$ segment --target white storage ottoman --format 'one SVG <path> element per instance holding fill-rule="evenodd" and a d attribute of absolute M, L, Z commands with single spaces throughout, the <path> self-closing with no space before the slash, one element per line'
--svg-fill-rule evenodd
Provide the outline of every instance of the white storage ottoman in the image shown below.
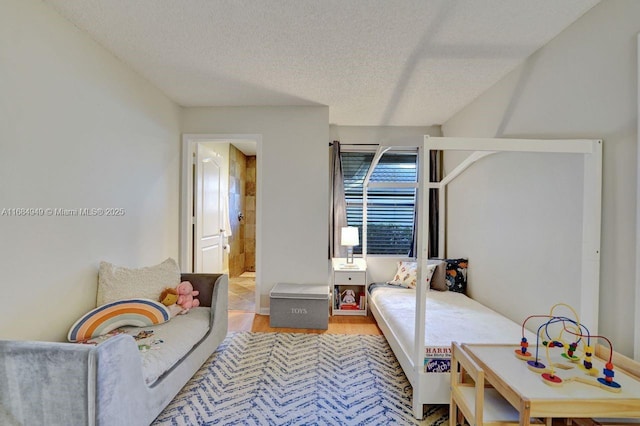
<path fill-rule="evenodd" d="M 329 289 L 328 285 L 308 284 L 295 284 L 277 283 L 270 292 L 270 327 L 277 327 L 315 329 L 328 329 L 329 303 Z"/>

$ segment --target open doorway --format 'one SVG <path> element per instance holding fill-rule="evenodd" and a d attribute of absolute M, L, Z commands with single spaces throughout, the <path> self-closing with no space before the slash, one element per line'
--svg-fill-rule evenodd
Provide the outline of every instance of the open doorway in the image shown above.
<path fill-rule="evenodd" d="M 181 266 L 184 271 L 211 273 L 225 272 L 229 277 L 229 310 L 259 312 L 259 293 L 258 222 L 258 196 L 259 135 L 184 135 L 183 140 L 183 196 L 181 236 Z"/>
<path fill-rule="evenodd" d="M 229 310 L 256 312 L 255 296 L 256 266 L 255 250 L 256 246 L 256 194 L 257 160 L 255 143 L 243 142 L 231 142 L 229 149 L 229 206 L 231 230 L 228 252 L 229 278 Z"/>

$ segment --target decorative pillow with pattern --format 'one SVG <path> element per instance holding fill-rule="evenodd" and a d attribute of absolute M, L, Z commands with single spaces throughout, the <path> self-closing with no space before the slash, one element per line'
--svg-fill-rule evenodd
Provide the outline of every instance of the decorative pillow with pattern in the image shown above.
<path fill-rule="evenodd" d="M 393 280 L 387 282 L 388 284 L 400 286 L 406 288 L 416 288 L 417 278 L 417 262 L 398 261 L 398 268 Z M 428 265 L 425 274 L 425 279 L 428 284 L 430 282 L 437 265 Z"/>
<path fill-rule="evenodd" d="M 415 262 L 399 261 L 396 273 L 393 279 L 387 282 L 388 284 L 395 285 L 407 288 L 415 288 L 417 281 L 417 263 Z"/>
<path fill-rule="evenodd" d="M 161 303 L 153 300 L 140 298 L 116 301 L 97 307 L 84 315 L 74 323 L 69 332 L 67 337 L 70 342 L 75 342 L 82 341 L 106 334 L 122 326 L 128 326 L 144 327 L 163 323 L 169 321 L 170 317 L 169 310 Z"/>
<path fill-rule="evenodd" d="M 462 293 L 466 293 L 467 283 L 467 277 L 468 259 L 464 258 L 457 259 L 445 259 L 446 265 L 446 275 L 447 285 L 450 291 Z"/>
<path fill-rule="evenodd" d="M 432 287 L 433 283 L 433 278 L 438 265 L 433 263 L 427 265 L 425 273 L 425 281 L 427 284 L 427 288 L 428 288 Z"/>

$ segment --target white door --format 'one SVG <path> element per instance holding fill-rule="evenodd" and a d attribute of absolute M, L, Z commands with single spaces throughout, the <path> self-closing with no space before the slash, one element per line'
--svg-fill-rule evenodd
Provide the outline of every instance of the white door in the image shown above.
<path fill-rule="evenodd" d="M 222 201 L 220 156 L 206 147 L 198 143 L 196 157 L 196 169 L 194 199 L 194 221 L 195 225 L 194 240 L 194 272 L 203 273 L 218 273 L 223 271 L 223 250 Z"/>

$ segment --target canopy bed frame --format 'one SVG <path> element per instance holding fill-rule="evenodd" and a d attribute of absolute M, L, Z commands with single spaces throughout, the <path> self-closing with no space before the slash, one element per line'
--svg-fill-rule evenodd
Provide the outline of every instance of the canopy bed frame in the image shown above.
<path fill-rule="evenodd" d="M 602 171 L 602 140 L 548 140 L 431 137 L 425 135 L 423 145 L 419 152 L 419 174 L 417 194 L 417 247 L 418 283 L 415 293 L 415 317 L 413 347 L 408 350 L 398 340 L 398 334 L 372 303 L 371 309 L 413 388 L 413 412 L 417 419 L 423 418 L 423 404 L 443 404 L 449 402 L 450 373 L 446 372 L 425 372 L 425 319 L 429 320 L 426 301 L 428 289 L 422 272 L 427 270 L 429 233 L 428 218 L 431 201 L 428 195 L 431 188 L 439 191 L 439 225 L 438 254 L 433 253 L 432 257 L 446 258 L 446 200 L 447 186 L 474 163 L 488 156 L 504 152 L 543 153 L 567 153 L 583 155 L 583 186 L 581 271 L 579 291 L 579 312 L 583 322 L 590 325 L 593 333 L 597 333 L 599 293 Z M 428 179 L 430 175 L 429 154 L 431 150 L 452 151 L 473 151 L 469 156 L 439 182 L 432 182 Z M 382 145 L 375 156 L 367 178 L 381 157 L 390 147 Z M 366 223 L 366 206 L 363 210 L 363 227 Z M 365 195 L 368 180 L 365 179 Z"/>

